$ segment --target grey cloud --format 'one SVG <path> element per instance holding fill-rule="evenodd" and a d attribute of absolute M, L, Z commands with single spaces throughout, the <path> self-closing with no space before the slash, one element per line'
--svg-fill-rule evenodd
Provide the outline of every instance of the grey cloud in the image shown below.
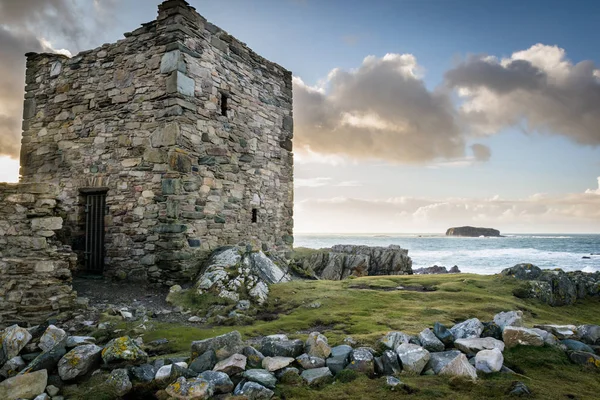
<path fill-rule="evenodd" d="M 557 47 L 538 44 L 524 51 L 514 53 L 509 59 L 499 60 L 488 57 L 471 57 L 446 73 L 446 81 L 449 87 L 457 89 L 464 99 L 460 112 L 462 121 L 472 134 L 493 134 L 506 127 L 515 126 L 522 127 L 525 131 L 563 135 L 580 144 L 596 146 L 600 144 L 600 69 L 591 61 L 583 61 L 573 65 L 567 58 L 565 51 Z"/>
<path fill-rule="evenodd" d="M 397 163 L 423 163 L 438 159 L 452 159 L 465 157 L 465 138 L 455 121 L 455 112 L 448 94 L 441 92 L 428 90 L 421 79 L 414 75 L 420 69 L 413 56 L 392 54 L 381 58 L 367 57 L 357 70 L 349 71 L 333 70 L 327 81 L 328 91 L 320 91 L 308 87 L 296 78 L 294 88 L 294 104 L 296 137 L 295 142 L 296 149 L 308 148 L 317 153 L 345 155 L 357 159 L 381 159 Z"/>
<path fill-rule="evenodd" d="M 481 161 L 483 162 L 488 161 L 491 157 L 491 149 L 487 146 L 480 144 L 474 144 L 470 147 L 472 151 L 476 161 Z"/>

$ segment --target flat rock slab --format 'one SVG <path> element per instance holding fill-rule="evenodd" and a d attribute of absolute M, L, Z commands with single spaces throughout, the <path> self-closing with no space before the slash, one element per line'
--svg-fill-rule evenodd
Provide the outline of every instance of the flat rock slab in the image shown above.
<path fill-rule="evenodd" d="M 266 387 L 272 389 L 276 387 L 277 379 L 274 374 L 264 369 L 252 369 L 245 371 L 242 375 L 243 377 L 250 381 L 258 383 Z"/>
<path fill-rule="evenodd" d="M 222 360 L 227 358 L 234 354 L 239 352 L 243 349 L 244 345 L 242 341 L 241 334 L 237 331 L 233 331 L 226 334 L 211 338 L 192 342 L 191 347 L 191 358 L 194 359 L 210 350 L 214 351 L 218 360 Z"/>
<path fill-rule="evenodd" d="M 499 340 L 489 337 L 484 338 L 459 339 L 454 342 L 454 346 L 461 351 L 466 354 L 471 355 L 476 355 L 479 351 L 484 350 L 498 349 L 502 352 L 505 347 L 505 343 Z"/>
<path fill-rule="evenodd" d="M 10 378 L 0 383 L 0 399 L 6 400 L 31 399 L 44 392 L 46 388 L 48 379 L 47 370 L 42 370 L 22 375 L 18 375 L 12 378 Z"/>
<path fill-rule="evenodd" d="M 303 371 L 301 375 L 302 379 L 310 386 L 318 386 L 322 384 L 329 383 L 333 379 L 333 375 L 328 367 L 322 367 L 324 368 L 319 368 L 307 370 Z"/>
<path fill-rule="evenodd" d="M 246 369 L 246 364 L 247 360 L 245 356 L 241 354 L 234 354 L 228 358 L 217 363 L 213 369 L 213 371 L 223 372 L 230 376 L 240 373 Z"/>
<path fill-rule="evenodd" d="M 464 354 L 460 354 L 459 356 L 455 358 L 446 365 L 440 370 L 439 375 L 454 376 L 458 376 L 468 378 L 473 380 L 477 379 L 477 373 L 475 368 L 470 364 L 468 359 Z"/>
<path fill-rule="evenodd" d="M 536 328 L 541 329 L 550 333 L 557 337 L 559 340 L 569 339 L 576 335 L 577 331 L 577 327 L 573 325 L 562 325 L 538 324 L 533 326 Z"/>
<path fill-rule="evenodd" d="M 510 348 L 514 347 L 518 345 L 531 346 L 544 346 L 544 341 L 543 337 L 536 332 L 531 329 L 520 327 L 506 327 L 503 332 L 503 339 L 506 347 Z"/>
<path fill-rule="evenodd" d="M 265 357 L 262 362 L 262 367 L 266 370 L 272 372 L 287 367 L 292 363 L 293 363 L 295 359 L 290 357 Z"/>

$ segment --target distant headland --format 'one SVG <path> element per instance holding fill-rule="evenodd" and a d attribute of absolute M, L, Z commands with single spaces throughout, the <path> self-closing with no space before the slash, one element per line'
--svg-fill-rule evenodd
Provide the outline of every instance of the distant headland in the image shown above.
<path fill-rule="evenodd" d="M 457 227 L 449 228 L 446 232 L 446 236 L 476 237 L 484 236 L 487 237 L 501 237 L 500 231 L 495 229 L 489 228 L 474 227 L 468 226 L 461 227 Z"/>

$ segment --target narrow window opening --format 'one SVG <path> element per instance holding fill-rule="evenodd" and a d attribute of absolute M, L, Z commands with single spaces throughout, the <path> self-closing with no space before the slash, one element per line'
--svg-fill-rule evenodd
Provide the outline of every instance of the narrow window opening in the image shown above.
<path fill-rule="evenodd" d="M 252 223 L 257 223 L 258 221 L 258 210 L 256 209 L 252 209 Z"/>
<path fill-rule="evenodd" d="M 221 115 L 223 116 L 227 116 L 228 106 L 228 95 L 224 94 L 226 93 L 221 93 Z"/>

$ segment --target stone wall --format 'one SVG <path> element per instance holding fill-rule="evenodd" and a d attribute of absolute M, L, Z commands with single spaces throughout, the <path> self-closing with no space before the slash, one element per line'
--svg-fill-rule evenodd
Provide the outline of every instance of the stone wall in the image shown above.
<path fill-rule="evenodd" d="M 200 259 L 218 246 L 246 244 L 283 254 L 289 251 L 293 242 L 293 160 L 291 139 L 293 134 L 291 72 L 255 54 L 242 43 L 208 22 L 182 0 L 169 0 L 160 5 L 158 19 L 126 35 L 123 40 L 69 58 L 54 54 L 28 54 L 21 163 L 22 182 L 52 182 L 59 186 L 62 211 L 66 216 L 64 237 L 80 253 L 84 230 L 83 188 L 103 187 L 107 189 L 106 246 L 106 274 L 169 284 L 190 278 L 197 270 Z"/>
<path fill-rule="evenodd" d="M 57 214 L 57 204 L 58 187 L 47 184 L 12 184 L 0 183 L 0 328 L 16 323 L 38 323 L 50 316 L 70 308 L 76 296 L 71 287 L 71 269 L 75 267 L 77 257 L 68 246 L 64 246 L 57 238 L 57 233 L 62 227 L 64 219 Z"/>

